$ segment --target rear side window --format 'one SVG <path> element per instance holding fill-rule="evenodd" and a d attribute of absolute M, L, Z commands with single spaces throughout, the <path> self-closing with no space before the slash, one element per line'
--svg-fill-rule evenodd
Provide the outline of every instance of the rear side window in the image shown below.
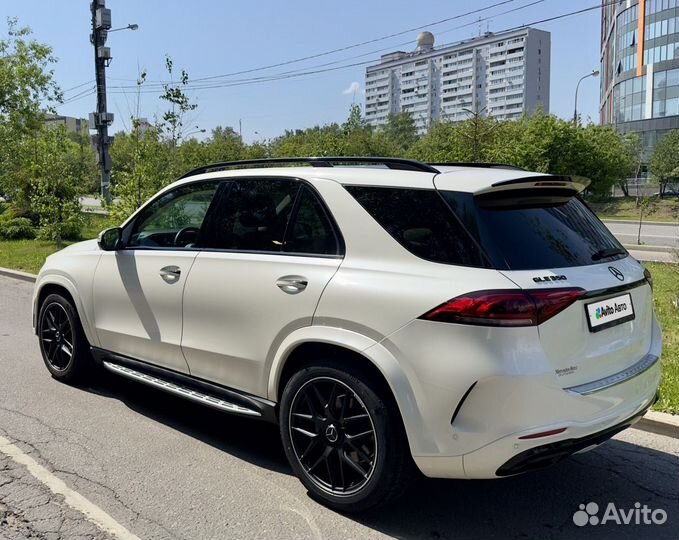
<path fill-rule="evenodd" d="M 401 245 L 414 255 L 427 260 L 440 263 L 479 267 L 485 266 L 480 250 L 475 242 L 458 221 L 435 190 L 354 186 L 345 186 L 348 191 L 375 220 Z"/>
<path fill-rule="evenodd" d="M 254 179 L 232 182 L 217 213 L 211 226 L 210 236 L 206 243 L 208 248 L 229 250 L 279 252 L 282 248 L 285 233 L 300 185 L 296 180 L 276 179 Z"/>
<path fill-rule="evenodd" d="M 221 195 L 201 238 L 201 247 L 221 250 L 283 253 L 313 255 L 340 255 L 342 247 L 341 240 L 323 205 L 310 188 L 298 180 L 282 178 L 272 179 L 256 178 L 252 179 L 238 179 L 227 182 Z"/>
<path fill-rule="evenodd" d="M 523 197 L 520 204 L 513 206 L 504 200 L 499 204 L 494 200 L 483 201 L 468 193 L 444 191 L 441 194 L 469 231 L 483 247 L 495 267 L 513 270 L 527 270 L 559 268 L 590 265 L 626 256 L 626 251 L 609 231 L 586 206 L 583 202 L 574 197 L 551 204 L 544 199 L 534 198 L 536 202 L 532 205 L 529 198 Z"/>

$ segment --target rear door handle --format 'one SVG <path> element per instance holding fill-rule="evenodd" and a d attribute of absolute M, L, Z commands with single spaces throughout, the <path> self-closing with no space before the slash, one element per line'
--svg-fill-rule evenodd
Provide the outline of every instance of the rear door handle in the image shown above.
<path fill-rule="evenodd" d="M 305 290 L 308 284 L 307 278 L 300 276 L 284 276 L 279 278 L 276 284 L 282 291 L 291 294 L 297 294 Z"/>
<path fill-rule="evenodd" d="M 171 283 L 175 283 L 179 280 L 181 273 L 181 269 L 177 266 L 167 266 L 160 269 L 159 273 L 162 279 L 168 283 L 173 284 Z"/>

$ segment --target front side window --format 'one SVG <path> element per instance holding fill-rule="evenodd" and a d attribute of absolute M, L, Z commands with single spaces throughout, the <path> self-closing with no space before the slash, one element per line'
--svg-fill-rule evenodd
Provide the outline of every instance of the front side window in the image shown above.
<path fill-rule="evenodd" d="M 218 184 L 214 182 L 185 185 L 165 193 L 143 210 L 133 223 L 127 247 L 164 248 L 195 248 L 202 225 L 215 194 Z"/>

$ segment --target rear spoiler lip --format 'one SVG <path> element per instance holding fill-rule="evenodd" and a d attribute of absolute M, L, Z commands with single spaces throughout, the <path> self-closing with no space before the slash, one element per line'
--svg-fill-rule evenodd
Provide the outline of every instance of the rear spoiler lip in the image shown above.
<path fill-rule="evenodd" d="M 517 184 L 532 183 L 539 187 L 544 182 L 546 186 L 553 185 L 556 187 L 555 183 L 559 183 L 558 187 L 564 187 L 564 184 L 573 184 L 574 186 L 584 185 L 583 189 L 589 186 L 592 180 L 582 177 L 576 177 L 560 175 L 545 175 L 543 176 L 532 176 L 507 180 L 505 180 L 492 184 L 492 187 L 502 187 Z"/>
<path fill-rule="evenodd" d="M 474 195 L 488 195 L 505 191 L 541 188 L 552 189 L 556 188 L 573 192 L 573 196 L 585 190 L 591 184 L 591 180 L 583 177 L 556 175 L 532 175 L 532 176 L 516 178 L 493 183 L 492 185 L 475 192 Z"/>

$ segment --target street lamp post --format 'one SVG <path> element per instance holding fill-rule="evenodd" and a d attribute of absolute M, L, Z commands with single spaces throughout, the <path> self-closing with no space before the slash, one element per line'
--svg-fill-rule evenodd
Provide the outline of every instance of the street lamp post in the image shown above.
<path fill-rule="evenodd" d="M 129 24 L 126 26 L 108 30 L 108 33 L 124 30 L 130 30 L 135 31 L 139 28 L 138 24 Z"/>
<path fill-rule="evenodd" d="M 573 122 L 576 126 L 578 123 L 578 115 L 577 111 L 578 95 L 580 85 L 583 80 L 589 77 L 596 77 L 600 74 L 599 70 L 592 70 L 592 72 L 580 78 L 576 87 L 575 98 L 575 102 Z"/>
<path fill-rule="evenodd" d="M 108 134 L 108 128 L 113 122 L 114 114 L 107 111 L 106 80 L 106 69 L 110 64 L 112 60 L 110 48 L 105 46 L 107 38 L 109 32 L 129 29 L 138 30 L 138 24 L 129 24 L 125 27 L 112 29 L 111 18 L 111 10 L 106 8 L 104 0 L 92 0 L 90 7 L 91 11 L 92 31 L 90 40 L 94 48 L 95 74 L 97 93 L 97 103 L 96 112 L 90 114 L 90 127 L 98 131 L 95 137 L 99 168 L 101 172 L 101 196 L 108 203 L 111 199 L 109 189 L 112 164 L 109 149 L 113 139 Z"/>

